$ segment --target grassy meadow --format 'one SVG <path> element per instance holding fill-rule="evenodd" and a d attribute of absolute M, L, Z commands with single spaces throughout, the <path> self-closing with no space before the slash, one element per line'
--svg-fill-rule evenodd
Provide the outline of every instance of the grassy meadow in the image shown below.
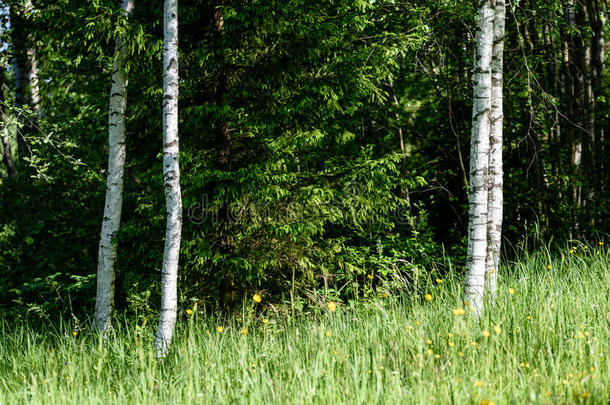
<path fill-rule="evenodd" d="M 495 302 L 489 305 L 479 325 L 473 320 L 468 307 L 462 307 L 460 278 L 430 280 L 425 293 L 417 297 L 393 294 L 363 303 L 333 306 L 325 303 L 308 315 L 274 315 L 264 299 L 258 304 L 250 300 L 243 309 L 241 317 L 221 322 L 200 310 L 182 308 L 172 349 L 164 361 L 156 360 L 151 346 L 155 325 L 121 321 L 106 342 L 87 329 L 76 332 L 71 324 L 33 328 L 4 319 L 0 331 L 0 404 L 197 404 L 201 403 L 296 404 L 320 403 L 373 404 L 399 403 L 412 404 L 539 404 L 610 403 L 610 315 L 610 256 L 605 247 L 597 244 L 564 251 L 562 255 L 536 254 L 505 266 Z"/>

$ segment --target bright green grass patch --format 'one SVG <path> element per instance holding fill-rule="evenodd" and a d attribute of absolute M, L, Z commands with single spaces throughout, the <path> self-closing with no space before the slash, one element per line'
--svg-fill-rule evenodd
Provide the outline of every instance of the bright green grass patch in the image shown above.
<path fill-rule="evenodd" d="M 161 363 L 154 358 L 151 343 L 154 327 L 123 323 L 106 342 L 83 330 L 75 336 L 69 326 L 57 330 L 35 331 L 6 321 L 0 332 L 0 404 L 115 404 L 248 403 L 264 404 L 337 403 L 451 403 L 468 404 L 491 403 L 610 403 L 609 334 L 610 258 L 604 249 L 597 255 L 594 247 L 551 260 L 548 255 L 536 255 L 510 265 L 501 276 L 497 299 L 487 310 L 479 325 L 472 320 L 469 309 L 461 307 L 459 279 L 430 283 L 431 302 L 422 297 L 402 299 L 389 298 L 331 312 L 325 306 L 318 315 L 291 317 L 255 316 L 251 307 L 245 308 L 243 319 L 221 323 L 199 312 L 187 315 L 183 309 L 171 353 Z"/>

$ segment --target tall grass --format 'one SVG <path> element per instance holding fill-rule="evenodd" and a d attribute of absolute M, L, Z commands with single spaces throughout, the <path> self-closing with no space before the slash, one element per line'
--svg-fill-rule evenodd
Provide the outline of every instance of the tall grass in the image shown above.
<path fill-rule="evenodd" d="M 604 247 L 581 247 L 553 258 L 547 254 L 537 254 L 508 265 L 501 277 L 498 295 L 478 325 L 462 305 L 460 280 L 450 278 L 429 284 L 430 302 L 421 297 L 391 297 L 349 307 L 340 306 L 334 313 L 326 308 L 310 316 L 265 318 L 248 305 L 241 319 L 221 323 L 199 311 L 189 315 L 183 312 L 170 355 L 161 362 L 154 358 L 151 342 L 154 327 L 121 322 L 106 342 L 88 331 L 74 332 L 70 324 L 38 331 L 5 320 L 0 329 L 0 404 L 85 404 L 274 403 L 290 404 L 313 403 L 456 403 L 460 404 L 549 403 L 610 403 L 610 372 L 608 358 L 610 346 L 610 257 Z"/>

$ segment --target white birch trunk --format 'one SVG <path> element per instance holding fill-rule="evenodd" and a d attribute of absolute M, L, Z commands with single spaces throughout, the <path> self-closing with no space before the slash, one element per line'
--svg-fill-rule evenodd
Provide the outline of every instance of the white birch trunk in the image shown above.
<path fill-rule="evenodd" d="M 491 100 L 491 64 L 493 33 L 494 7 L 494 0 L 480 0 L 476 39 L 476 50 L 474 72 L 474 84 L 470 168 L 470 188 L 467 266 L 465 285 L 466 291 L 465 300 L 469 302 L 478 318 L 482 311 L 485 282 L 487 239 L 488 177 Z"/>
<path fill-rule="evenodd" d="M 26 53 L 28 70 L 27 68 L 27 76 L 30 93 L 30 104 L 32 109 L 36 114 L 38 120 L 40 120 L 41 116 L 40 93 L 39 86 L 37 62 L 37 56 L 36 49 L 33 43 L 30 43 L 31 39 L 28 34 L 28 47 Z M 31 0 L 25 0 L 25 10 L 27 14 L 32 14 L 34 10 Z"/>
<path fill-rule="evenodd" d="M 182 202 L 181 198 L 179 164 L 178 105 L 178 0 L 165 0 L 164 7 L 164 43 L 163 66 L 164 70 L 163 91 L 163 171 L 166 202 L 167 218 L 164 254 L 162 268 L 162 290 L 160 318 L 154 344 L 157 357 L 164 357 L 169 349 L 177 317 L 177 286 L 178 266 L 181 238 L 182 214 Z"/>
<path fill-rule="evenodd" d="M 494 298 L 497 286 L 497 276 L 499 269 L 503 211 L 503 161 L 502 157 L 503 135 L 503 60 L 505 25 L 505 0 L 496 0 L 493 33 L 493 44 L 491 68 L 492 76 L 491 103 L 491 123 L 489 169 L 489 183 L 487 237 L 488 241 L 487 254 L 487 269 L 489 293 Z"/>
<path fill-rule="evenodd" d="M 111 327 L 111 321 L 114 299 L 115 264 L 117 255 L 117 245 L 116 236 L 119 231 L 122 207 L 125 159 L 126 155 L 125 138 L 125 113 L 127 105 L 127 96 L 128 76 L 125 66 L 127 51 L 122 35 L 116 39 L 109 107 L 109 129 L 108 136 L 109 148 L 106 195 L 98 254 L 96 302 L 94 321 L 96 328 L 105 334 Z M 133 10 L 134 0 L 121 0 L 121 9 L 126 16 Z"/>

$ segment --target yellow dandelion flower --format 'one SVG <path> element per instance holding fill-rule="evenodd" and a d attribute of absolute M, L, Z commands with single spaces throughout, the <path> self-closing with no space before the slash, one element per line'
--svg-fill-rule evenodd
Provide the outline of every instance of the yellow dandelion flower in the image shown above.
<path fill-rule="evenodd" d="M 531 316 L 528 315 L 527 318 L 527 320 L 531 320 Z"/>
<path fill-rule="evenodd" d="M 435 280 L 437 284 L 443 283 L 442 282 L 443 280 L 439 278 L 435 278 L 437 279 Z"/>
<path fill-rule="evenodd" d="M 459 316 L 465 314 L 465 312 L 464 308 L 460 307 L 453 310 L 452 311 L 452 312 L 455 316 Z"/>
<path fill-rule="evenodd" d="M 373 274 L 369 274 L 368 273 L 367 278 L 372 280 L 373 278 L 374 280 L 374 275 Z"/>
<path fill-rule="evenodd" d="M 78 332 L 78 331 L 75 330 L 72 332 L 73 336 L 77 336 Z"/>
<path fill-rule="evenodd" d="M 248 335 L 249 332 L 247 328 L 242 328 L 241 332 L 244 336 Z"/>
<path fill-rule="evenodd" d="M 432 301 L 433 297 L 432 295 L 428 293 L 428 294 L 425 295 L 425 300 L 428 301 Z"/>
<path fill-rule="evenodd" d="M 433 350 L 432 349 L 428 349 L 426 352 L 428 353 L 426 354 L 432 355 L 433 354 Z"/>
<path fill-rule="evenodd" d="M 579 339 L 583 339 L 585 337 L 583 333 L 580 331 L 578 331 L 576 335 L 576 338 Z"/>
<path fill-rule="evenodd" d="M 599 241 L 598 243 L 600 246 L 604 245 L 604 242 L 603 241 Z"/>
<path fill-rule="evenodd" d="M 450 341 L 448 343 L 449 348 L 450 347 L 454 347 L 454 343 Z"/>
<path fill-rule="evenodd" d="M 225 329 L 221 326 L 217 326 L 216 330 L 217 330 L 218 333 L 222 333 L 224 330 Z"/>
<path fill-rule="evenodd" d="M 481 387 L 483 386 L 483 382 L 481 381 L 476 381 L 474 384 L 475 387 Z"/>
<path fill-rule="evenodd" d="M 547 266 L 548 271 L 549 270 L 552 269 L 552 265 L 550 264 L 548 265 Z"/>
<path fill-rule="evenodd" d="M 187 309 L 186 312 L 187 315 L 190 315 L 194 312 L 190 309 Z"/>
<path fill-rule="evenodd" d="M 514 295 L 515 293 L 514 287 L 513 289 L 511 286 L 508 290 L 508 292 L 510 295 Z"/>
<path fill-rule="evenodd" d="M 410 330 L 413 330 L 415 328 L 411 325 L 410 324 L 407 328 Z"/>
<path fill-rule="evenodd" d="M 454 336 L 454 334 L 450 332 L 449 334 L 448 332 L 448 337 L 450 337 L 450 338 Z"/>
<path fill-rule="evenodd" d="M 334 301 L 330 301 L 329 303 L 328 301 L 328 309 L 332 312 L 336 311 L 337 307 L 337 305 Z"/>
<path fill-rule="evenodd" d="M 328 331 L 327 330 L 326 335 L 327 337 L 331 337 L 332 336 L 332 332 Z"/>
<path fill-rule="evenodd" d="M 486 338 L 490 336 L 490 332 L 486 330 L 483 330 L 482 332 L 482 336 L 486 337 Z"/>
<path fill-rule="evenodd" d="M 501 334 L 501 330 L 502 331 L 500 326 L 499 325 L 495 325 L 494 328 L 493 327 L 495 333 L 497 334 Z"/>
<path fill-rule="evenodd" d="M 429 345 L 431 345 L 433 343 L 432 340 L 428 339 L 427 339 L 426 343 Z"/>
<path fill-rule="evenodd" d="M 459 353 L 458 351 L 458 355 L 461 357 L 465 356 L 464 355 L 464 353 L 460 351 Z"/>
<path fill-rule="evenodd" d="M 439 353 L 438 355 L 437 353 L 435 356 L 436 359 L 439 359 L 440 357 Z"/>
<path fill-rule="evenodd" d="M 266 318 L 264 318 L 263 321 L 264 324 L 268 324 L 269 322 L 270 321 Z"/>
<path fill-rule="evenodd" d="M 473 342 L 472 340 L 471 345 L 476 347 L 477 345 L 478 347 L 478 343 L 474 341 Z"/>
<path fill-rule="evenodd" d="M 590 397 L 590 393 L 588 392 L 586 392 L 582 394 L 583 399 L 584 398 L 586 398 Z"/>
<path fill-rule="evenodd" d="M 254 302 L 259 303 L 262 301 L 262 297 L 258 294 L 254 294 L 252 298 Z"/>
<path fill-rule="evenodd" d="M 570 383 L 569 382 L 567 379 L 563 379 L 565 380 L 562 380 L 562 384 L 566 385 Z"/>

